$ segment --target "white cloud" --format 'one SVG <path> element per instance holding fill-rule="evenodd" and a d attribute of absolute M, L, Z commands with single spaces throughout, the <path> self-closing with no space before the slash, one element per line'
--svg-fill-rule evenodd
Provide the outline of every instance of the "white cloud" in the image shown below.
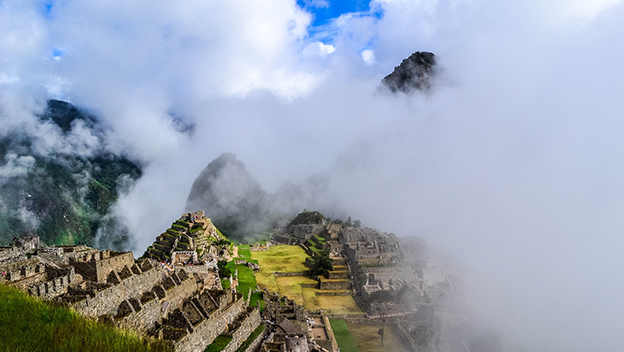
<path fill-rule="evenodd" d="M 367 65 L 371 65 L 375 63 L 375 55 L 373 50 L 369 49 L 364 49 L 366 50 L 362 50 L 360 54 L 362 58 Z"/>
<path fill-rule="evenodd" d="M 173 3 L 166 1 L 71 1 L 55 3 L 50 19 L 44 19 L 32 3 L 4 0 L 0 6 L 0 86 L 0 135 L 17 126 L 34 129 L 44 150 L 62 147 L 49 127 L 35 127 L 33 111 L 41 111 L 46 84 L 59 77 L 63 83 L 55 93 L 90 108 L 114 126 L 115 136 L 106 147 L 129 152 L 147 162 L 144 179 L 119 203 L 140 243 L 139 252 L 180 213 L 193 180 L 210 160 L 227 150 L 235 153 L 270 192 L 286 180 L 298 181 L 319 171 L 332 170 L 336 194 L 342 197 L 352 215 L 367 224 L 401 234 L 417 234 L 446 249 L 475 272 L 479 304 L 488 318 L 503 330 L 507 348 L 515 343 L 530 351 L 618 351 L 624 349 L 624 338 L 617 328 L 624 317 L 623 288 L 616 269 L 624 265 L 621 254 L 624 168 L 618 163 L 624 153 L 622 112 L 624 50 L 618 45 L 624 33 L 624 9 L 620 2 L 403 0 L 373 2 L 371 6 L 383 9 L 383 17 L 345 14 L 331 25 L 331 46 L 307 35 L 311 15 L 299 9 L 294 1 L 210 1 Z M 381 78 L 416 50 L 435 52 L 443 70 L 430 96 L 373 96 Z M 197 122 L 195 136 L 178 133 L 171 128 L 171 114 Z M 50 48 L 63 47 L 63 60 L 53 61 Z M 89 147 L 89 136 L 81 136 L 75 145 Z"/>
<path fill-rule="evenodd" d="M 328 55 L 334 53 L 336 49 L 335 46 L 318 41 L 307 44 L 302 53 L 305 56 L 318 56 L 323 57 Z"/>
<path fill-rule="evenodd" d="M 0 179 L 13 177 L 23 175 L 27 173 L 31 169 L 35 162 L 35 159 L 31 156 L 19 156 L 13 153 L 10 153 L 5 156 L 5 164 L 0 167 Z"/>

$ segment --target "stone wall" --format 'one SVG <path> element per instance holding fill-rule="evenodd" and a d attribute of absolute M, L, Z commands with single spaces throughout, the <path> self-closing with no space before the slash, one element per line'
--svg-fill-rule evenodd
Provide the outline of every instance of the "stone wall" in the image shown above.
<path fill-rule="evenodd" d="M 178 339 L 174 343 L 176 352 L 183 352 L 202 351 L 218 336 L 227 328 L 228 324 L 232 324 L 243 311 L 248 307 L 242 296 L 236 295 L 237 300 L 224 309 L 216 309 L 209 313 L 207 318 L 193 325 L 190 332 Z"/>
<path fill-rule="evenodd" d="M 55 275 L 50 275 L 54 278 L 45 282 L 27 288 L 27 292 L 32 295 L 37 297 L 41 297 L 47 299 L 51 299 L 60 295 L 67 293 L 69 285 L 73 282 L 75 275 L 74 269 L 75 268 L 71 267 L 67 269 L 65 274 Z"/>
<path fill-rule="evenodd" d="M 254 308 L 250 308 L 250 312 L 248 316 L 241 322 L 239 327 L 235 331 L 231 333 L 232 339 L 228 345 L 221 352 L 232 352 L 236 351 L 247 338 L 261 323 L 261 319 L 260 315 L 259 310 Z"/>
<path fill-rule="evenodd" d="M 259 348 L 263 341 L 266 336 L 267 329 L 265 327 L 264 330 L 250 343 L 248 347 L 243 350 L 239 347 L 236 352 L 253 352 L 258 351 Z"/>
<path fill-rule="evenodd" d="M 127 252 L 121 253 L 110 251 L 103 251 L 103 252 L 92 254 L 87 254 L 92 258 L 85 257 L 85 261 L 76 260 L 70 264 L 75 267 L 76 273 L 82 275 L 83 279 L 96 282 L 102 283 L 106 282 L 109 274 L 112 271 L 120 272 L 126 265 L 129 269 L 134 263 L 134 258 L 132 252 Z"/>
<path fill-rule="evenodd" d="M 320 291 L 316 292 L 316 295 L 323 296 L 348 296 L 352 294 L 351 291 L 345 290 L 341 290 L 339 291 L 334 291 L 326 292 Z"/>
<path fill-rule="evenodd" d="M 27 258 L 24 252 L 16 248 L 12 247 L 0 247 L 0 263 L 10 262 L 27 259 Z"/>
<path fill-rule="evenodd" d="M 348 280 L 335 281 L 333 280 L 331 281 L 322 279 L 320 282 L 320 289 L 323 290 L 345 290 L 350 289 L 352 283 Z"/>
<path fill-rule="evenodd" d="M 198 288 L 197 284 L 193 276 L 183 280 L 177 285 L 165 290 L 166 296 L 163 300 L 168 302 L 168 310 L 171 311 L 182 307 L 184 301 L 194 293 Z"/>
<path fill-rule="evenodd" d="M 116 325 L 123 328 L 127 328 L 136 330 L 140 332 L 145 332 L 154 327 L 156 323 L 161 323 L 162 304 L 164 301 L 159 300 L 155 294 L 146 293 L 146 297 L 140 300 L 136 300 L 132 302 L 128 301 L 124 301 L 127 307 L 131 308 L 131 313 L 124 317 L 118 317 L 116 320 Z"/>
<path fill-rule="evenodd" d="M 329 350 L 332 351 L 338 351 L 338 346 L 329 318 L 325 315 L 322 317 L 326 332 L 331 343 L 330 346 Z"/>
<path fill-rule="evenodd" d="M 277 277 L 284 277 L 301 276 L 305 276 L 309 275 L 309 271 L 304 271 L 302 272 L 273 272 L 274 276 Z"/>
<path fill-rule="evenodd" d="M 328 274 L 328 278 L 331 279 L 348 279 L 350 276 L 348 271 L 344 270 L 345 271 L 329 271 Z"/>
<path fill-rule="evenodd" d="M 152 268 L 137 275 L 132 275 L 124 279 L 119 278 L 114 271 L 108 273 L 119 280 L 110 286 L 96 292 L 94 297 L 89 296 L 72 304 L 73 308 L 77 310 L 86 316 L 95 317 L 105 314 L 116 315 L 121 301 L 133 298 L 140 298 L 143 293 L 150 290 L 155 286 L 160 284 L 162 270 L 156 268 Z"/>

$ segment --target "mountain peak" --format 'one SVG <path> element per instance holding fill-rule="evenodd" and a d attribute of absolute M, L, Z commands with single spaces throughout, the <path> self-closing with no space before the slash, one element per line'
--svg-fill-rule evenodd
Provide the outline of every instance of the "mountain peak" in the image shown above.
<path fill-rule="evenodd" d="M 394 93 L 400 91 L 404 93 L 408 93 L 414 90 L 427 91 L 431 88 L 431 77 L 435 74 L 436 62 L 436 58 L 434 54 L 430 52 L 419 52 L 417 51 L 402 61 L 400 65 L 395 67 L 394 71 L 383 79 L 381 86 L 384 86 Z"/>

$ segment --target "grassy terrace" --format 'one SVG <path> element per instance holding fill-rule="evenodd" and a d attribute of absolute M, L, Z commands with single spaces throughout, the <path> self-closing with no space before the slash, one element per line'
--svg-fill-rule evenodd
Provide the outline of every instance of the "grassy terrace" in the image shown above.
<path fill-rule="evenodd" d="M 310 288 L 302 288 L 303 299 L 308 310 L 315 310 L 321 308 L 325 310 L 329 310 L 332 314 L 363 314 L 362 311 L 356 303 L 351 295 L 343 296 L 325 296 L 317 295 L 318 289 Z"/>
<path fill-rule="evenodd" d="M 137 334 L 133 332 L 99 324 L 94 321 L 83 317 L 69 309 L 51 305 L 31 297 L 26 294 L 11 287 L 0 284 L 0 351 L 22 351 L 26 352 L 47 351 L 163 351 L 173 351 L 173 348 L 160 341 L 143 339 Z"/>
<path fill-rule="evenodd" d="M 360 352 L 357 344 L 351 333 L 347 324 L 344 319 L 330 319 L 331 326 L 335 336 L 337 342 L 341 352 Z"/>
<path fill-rule="evenodd" d="M 324 244 L 326 243 L 325 239 L 317 235 L 316 235 L 308 240 L 312 245 L 309 248 L 318 255 L 322 255 L 324 250 L 320 248 Z"/>
<path fill-rule="evenodd" d="M 237 266 L 238 272 L 238 282 L 237 291 L 243 294 L 245 300 L 248 300 L 249 289 L 255 289 L 257 285 L 256 278 L 255 278 L 253 270 L 247 266 L 242 264 Z"/>
<path fill-rule="evenodd" d="M 274 277 L 273 271 L 284 272 L 300 272 L 310 270 L 303 263 L 308 256 L 302 248 L 298 246 L 280 245 L 270 247 L 269 251 L 259 252 L 251 252 L 251 257 L 259 262 L 261 269 L 256 275 L 256 279 L 260 287 L 266 287 L 272 292 L 277 292 L 288 297 L 299 304 L 305 304 L 307 309 L 314 310 L 322 308 L 336 314 L 363 314 L 357 305 L 351 296 L 321 296 L 317 295 L 318 289 L 310 287 L 302 287 L 301 284 L 316 285 L 318 282 L 307 276 Z"/>
<path fill-rule="evenodd" d="M 302 248 L 298 246 L 280 245 L 270 247 L 269 251 L 255 252 L 250 253 L 252 259 L 257 260 L 260 267 L 260 271 L 256 273 L 256 280 L 261 287 L 267 287 L 271 292 L 279 291 L 276 279 L 272 272 L 300 272 L 310 270 L 304 264 L 305 260 L 308 256 Z"/>

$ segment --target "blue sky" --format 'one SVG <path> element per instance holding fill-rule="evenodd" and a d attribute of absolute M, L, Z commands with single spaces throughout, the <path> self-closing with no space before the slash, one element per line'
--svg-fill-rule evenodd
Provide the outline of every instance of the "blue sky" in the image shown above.
<path fill-rule="evenodd" d="M 365 12 L 370 10 L 369 4 L 369 0 L 350 0 L 332 1 L 328 0 L 324 1 L 315 0 L 297 0 L 298 5 L 310 12 L 314 15 L 314 20 L 311 26 L 316 27 L 326 25 L 333 19 L 338 17 L 342 14 L 354 12 Z"/>

